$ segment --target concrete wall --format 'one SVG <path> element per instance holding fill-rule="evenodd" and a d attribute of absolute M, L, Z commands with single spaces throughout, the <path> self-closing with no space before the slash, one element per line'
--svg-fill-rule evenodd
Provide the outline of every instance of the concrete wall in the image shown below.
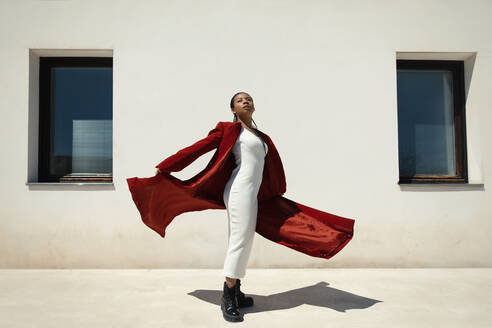
<path fill-rule="evenodd" d="M 287 197 L 324 211 L 356 219 L 354 240 L 330 261 L 301 254 L 256 235 L 249 267 L 432 267 L 491 266 L 492 198 L 486 187 L 492 172 L 491 92 L 492 78 L 492 3 L 488 1 L 171 1 L 0 1 L 0 72 L 1 150 L 0 268 L 221 268 L 227 244 L 227 218 L 224 209 L 182 214 L 171 223 L 164 239 L 143 224 L 127 188 L 125 178 L 153 176 L 157 162 L 204 136 L 219 121 L 233 120 L 227 103 L 236 91 L 250 92 L 256 104 L 255 121 L 274 140 L 284 163 L 287 179 Z M 114 60 L 114 130 L 113 186 L 53 186 L 25 184 L 37 178 L 37 115 L 36 58 L 41 55 L 80 55 L 112 56 Z M 466 59 L 467 87 L 467 127 L 470 186 L 433 186 L 407 187 L 398 185 L 398 164 L 396 78 L 396 58 Z M 204 167 L 212 151 L 175 176 L 190 177 Z"/>

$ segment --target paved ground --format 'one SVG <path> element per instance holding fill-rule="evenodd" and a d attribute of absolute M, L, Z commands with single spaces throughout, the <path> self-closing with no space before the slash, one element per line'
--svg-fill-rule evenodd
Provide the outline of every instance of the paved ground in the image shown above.
<path fill-rule="evenodd" d="M 0 327 L 105 327 L 227 327 L 231 325 L 255 327 L 350 327 L 389 327 L 393 328 L 412 327 L 465 327 L 469 328 L 492 327 L 492 268 L 428 269 L 254 269 L 250 268 L 242 282 L 243 291 L 255 299 L 255 306 L 244 311 L 244 322 L 230 323 L 223 319 L 220 308 L 223 279 L 221 270 L 193 270 L 189 269 L 151 270 L 0 270 Z"/>

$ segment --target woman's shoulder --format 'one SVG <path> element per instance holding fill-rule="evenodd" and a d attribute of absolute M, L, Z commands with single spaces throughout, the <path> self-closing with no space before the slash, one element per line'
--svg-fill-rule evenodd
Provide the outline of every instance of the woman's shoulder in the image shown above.
<path fill-rule="evenodd" d="M 225 128 L 229 128 L 235 126 L 235 125 L 239 125 L 241 124 L 240 121 L 220 121 L 217 123 L 217 127 Z M 271 139 L 268 134 L 260 130 L 256 129 L 255 130 L 257 131 L 263 136 L 270 140 L 271 142 Z"/>
<path fill-rule="evenodd" d="M 230 127 L 237 125 L 240 125 L 240 122 L 238 121 L 220 121 L 217 123 L 217 127 L 227 128 Z"/>
<path fill-rule="evenodd" d="M 220 121 L 216 124 L 218 125 L 227 126 L 231 126 L 237 123 L 240 123 L 236 121 L 237 122 L 229 121 Z"/>

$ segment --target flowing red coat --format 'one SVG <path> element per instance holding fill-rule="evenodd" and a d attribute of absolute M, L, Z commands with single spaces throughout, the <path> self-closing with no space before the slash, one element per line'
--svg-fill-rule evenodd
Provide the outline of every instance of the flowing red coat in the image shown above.
<path fill-rule="evenodd" d="M 241 131 L 241 122 L 218 122 L 215 128 L 210 131 L 206 137 L 179 151 L 156 165 L 163 172 L 152 177 L 144 178 L 133 177 L 126 179 L 133 199 L 144 223 L 164 238 L 166 228 L 177 215 L 187 212 L 211 209 L 224 209 L 223 192 L 235 166 L 234 155 L 231 151 Z M 293 201 L 282 196 L 286 190 L 286 181 L 283 166 L 277 150 L 269 136 L 259 130 L 261 138 L 269 145 L 258 195 L 258 210 L 256 232 L 272 241 L 311 256 L 329 259 L 337 253 L 352 239 L 355 220 L 324 212 Z M 186 180 L 181 180 L 169 174 L 183 169 L 199 157 L 216 148 L 216 150 L 206 167 L 196 175 Z"/>

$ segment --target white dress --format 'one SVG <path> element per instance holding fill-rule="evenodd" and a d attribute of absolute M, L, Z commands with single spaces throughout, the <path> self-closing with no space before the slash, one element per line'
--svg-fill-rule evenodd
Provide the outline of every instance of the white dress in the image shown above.
<path fill-rule="evenodd" d="M 223 198 L 226 207 L 229 224 L 228 225 L 228 247 L 225 258 L 224 265 L 224 275 L 231 278 L 240 278 L 244 277 L 255 234 L 258 206 L 257 196 L 262 180 L 265 157 L 268 151 L 268 145 L 263 142 L 261 138 L 241 125 L 241 131 L 232 150 L 237 165 L 232 172 L 231 176 L 224 189 Z"/>

